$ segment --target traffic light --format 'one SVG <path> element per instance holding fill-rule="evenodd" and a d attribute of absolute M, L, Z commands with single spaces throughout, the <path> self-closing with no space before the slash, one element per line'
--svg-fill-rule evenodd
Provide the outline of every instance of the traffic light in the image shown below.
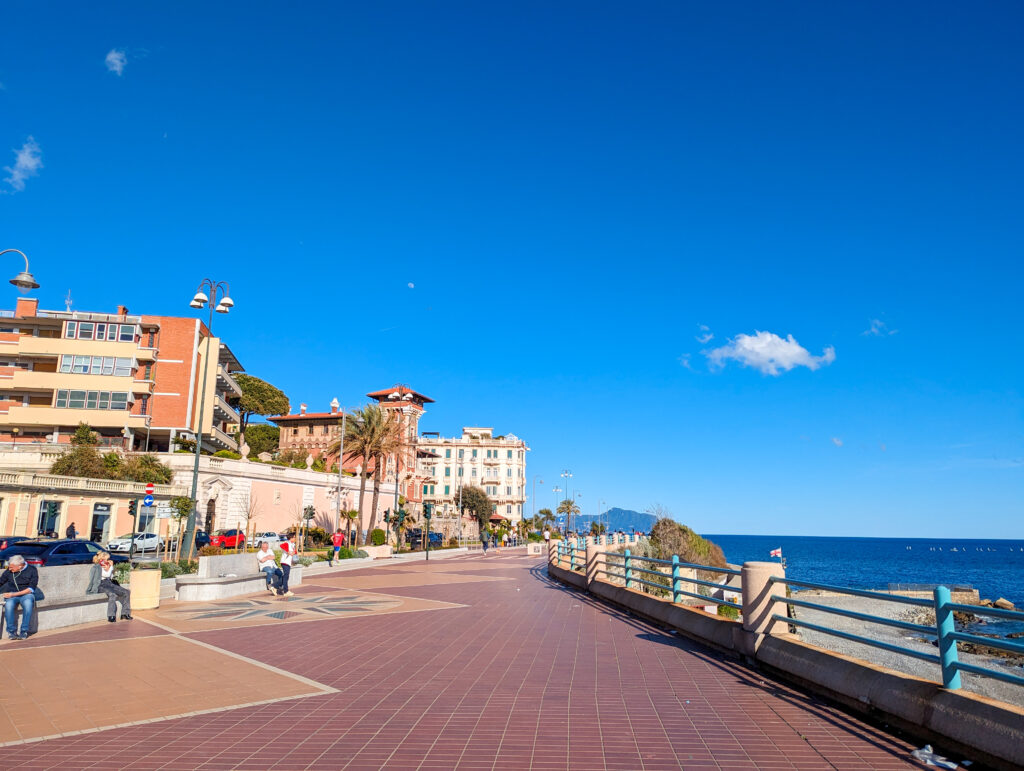
<path fill-rule="evenodd" d="M 425 519 L 429 520 L 432 518 L 432 514 L 433 504 L 431 503 L 424 503 L 423 506 Z"/>
<path fill-rule="evenodd" d="M 134 499 L 129 502 L 129 514 L 133 519 L 137 517 L 138 501 Z"/>
<path fill-rule="evenodd" d="M 383 519 L 385 523 L 389 523 L 390 521 L 390 509 L 385 509 Z"/>

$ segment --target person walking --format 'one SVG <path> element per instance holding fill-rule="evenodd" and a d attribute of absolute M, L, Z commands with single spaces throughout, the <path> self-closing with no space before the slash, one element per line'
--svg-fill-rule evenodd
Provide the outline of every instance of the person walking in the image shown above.
<path fill-rule="evenodd" d="M 107 597 L 107 611 L 108 621 L 112 623 L 117 620 L 117 601 L 121 602 L 121 619 L 126 620 L 132 620 L 130 604 L 130 591 L 121 586 L 114 577 L 114 564 L 108 552 L 100 552 L 93 557 L 94 564 L 90 573 L 86 594 L 94 594 L 105 593 Z"/>
<path fill-rule="evenodd" d="M 266 584 L 268 591 L 272 594 L 277 594 L 273 584 L 279 583 L 280 579 L 283 575 L 282 570 L 278 568 L 273 550 L 271 550 L 269 542 L 263 541 L 259 549 L 256 554 L 258 563 L 259 570 L 264 573 L 266 580 Z"/>
<path fill-rule="evenodd" d="M 501 537 L 501 545 L 503 549 L 508 547 L 509 537 L 508 532 L 504 532 Z"/>
<path fill-rule="evenodd" d="M 281 544 L 282 553 L 281 560 L 281 568 L 282 576 L 280 581 L 279 592 L 279 596 L 293 596 L 293 593 L 289 590 L 288 585 L 293 559 L 296 552 L 296 546 L 294 540 L 294 535 L 289 540 Z"/>
<path fill-rule="evenodd" d="M 71 522 L 68 526 L 66 530 L 66 537 L 70 539 L 77 539 L 77 531 L 74 522 Z"/>
<path fill-rule="evenodd" d="M 340 549 L 345 543 L 345 536 L 342 530 L 339 527 L 336 532 L 332 537 L 333 551 L 333 560 L 329 560 L 329 566 L 333 566 L 333 561 L 337 561 L 340 560 Z"/>
<path fill-rule="evenodd" d="M 489 538 L 486 529 L 481 528 L 479 537 L 482 544 L 483 555 L 486 556 L 487 552 Z"/>
<path fill-rule="evenodd" d="M 9 559 L 7 568 L 0 576 L 0 585 L 4 606 L 4 615 L 8 636 L 11 641 L 27 639 L 34 610 L 38 580 L 38 573 L 35 567 L 27 564 L 23 555 L 14 555 Z M 16 610 L 19 604 L 22 610 L 21 628 L 19 632 L 16 628 Z"/>

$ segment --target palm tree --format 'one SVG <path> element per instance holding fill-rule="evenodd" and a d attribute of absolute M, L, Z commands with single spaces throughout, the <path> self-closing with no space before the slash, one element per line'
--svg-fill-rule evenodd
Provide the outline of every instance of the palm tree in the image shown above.
<path fill-rule="evenodd" d="M 566 532 L 569 533 L 572 518 L 580 514 L 580 509 L 573 499 L 565 499 L 557 506 L 557 513 L 566 516 Z"/>
<path fill-rule="evenodd" d="M 395 483 L 398 484 L 398 453 L 402 445 L 402 440 L 398 416 L 390 410 L 382 410 L 376 405 L 372 405 L 366 409 L 372 411 L 375 428 L 375 438 L 371 457 L 373 461 L 373 493 L 370 518 L 372 527 L 376 519 L 381 485 L 385 469 L 385 458 L 390 459 L 393 454 L 395 467 Z"/>
<path fill-rule="evenodd" d="M 370 462 L 374 457 L 378 444 L 383 419 L 379 405 L 369 405 L 354 411 L 345 418 L 344 457 L 339 459 L 339 470 L 343 468 L 345 458 L 359 459 L 361 463 L 360 486 L 358 504 L 360 519 L 356 535 L 358 545 L 363 545 L 363 523 L 362 516 L 367 477 L 370 472 Z M 341 437 L 328 448 L 328 453 L 337 454 L 341 449 Z"/>
<path fill-rule="evenodd" d="M 354 526 L 355 520 L 359 518 L 359 511 L 354 509 L 342 512 L 342 517 L 346 519 L 346 542 L 351 549 L 354 545 L 353 542 L 353 534 L 351 534 L 352 527 Z"/>

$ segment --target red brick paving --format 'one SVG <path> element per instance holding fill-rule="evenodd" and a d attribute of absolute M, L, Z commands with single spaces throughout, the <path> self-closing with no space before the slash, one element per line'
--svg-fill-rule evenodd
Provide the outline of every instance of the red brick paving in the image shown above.
<path fill-rule="evenodd" d="M 463 603 L 469 607 L 199 632 L 188 636 L 340 689 L 335 693 L 4 748 L 2 768 L 225 769 L 416 769 L 542 770 L 569 769 L 890 769 L 919 767 L 909 762 L 910 745 L 799 692 L 763 678 L 740 665 L 552 583 L 523 560 L 507 557 L 508 567 L 497 571 L 489 556 L 481 575 L 513 580 L 374 589 L 379 593 Z M 96 627 L 65 633 L 66 642 L 81 634 L 95 640 Z M 444 571 L 441 561 L 420 569 Z M 117 699 L 116 682 L 108 695 Z"/>

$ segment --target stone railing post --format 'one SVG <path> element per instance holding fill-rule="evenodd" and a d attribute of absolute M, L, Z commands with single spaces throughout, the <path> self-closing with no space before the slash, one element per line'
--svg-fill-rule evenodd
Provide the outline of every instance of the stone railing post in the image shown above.
<path fill-rule="evenodd" d="M 551 565 L 558 566 L 558 541 L 552 538 L 548 543 L 548 552 L 547 557 L 549 566 Z"/>
<path fill-rule="evenodd" d="M 605 579 L 605 573 L 600 572 L 606 570 L 606 558 L 604 552 L 603 547 L 598 544 L 588 544 L 586 551 L 586 580 L 588 588 L 595 581 Z"/>
<path fill-rule="evenodd" d="M 742 604 L 742 628 L 753 636 L 750 652 L 755 652 L 765 636 L 785 633 L 788 627 L 785 622 L 773 620 L 772 615 L 786 616 L 786 603 L 771 600 L 771 595 L 785 596 L 785 585 L 771 583 L 770 579 L 774 577 L 785 577 L 785 571 L 780 563 L 770 562 L 747 562 L 742 565 L 741 572 Z"/>

